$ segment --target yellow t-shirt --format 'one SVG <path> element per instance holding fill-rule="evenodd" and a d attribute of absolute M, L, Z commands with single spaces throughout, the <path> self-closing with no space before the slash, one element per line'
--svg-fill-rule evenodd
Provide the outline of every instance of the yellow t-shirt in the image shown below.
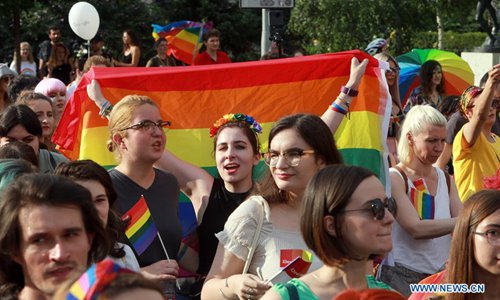
<path fill-rule="evenodd" d="M 481 134 L 474 145 L 468 147 L 463 135 L 463 127 L 455 137 L 453 144 L 453 164 L 455 172 L 455 180 L 458 190 L 460 198 L 463 202 L 474 193 L 484 189 L 484 177 L 493 177 L 500 166 L 500 137 L 492 133 L 495 141 L 490 143 L 484 134 Z"/>

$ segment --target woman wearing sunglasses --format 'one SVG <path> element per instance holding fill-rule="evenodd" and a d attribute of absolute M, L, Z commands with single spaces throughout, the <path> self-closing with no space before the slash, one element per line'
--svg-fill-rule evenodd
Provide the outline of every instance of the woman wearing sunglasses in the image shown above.
<path fill-rule="evenodd" d="M 381 183 L 371 171 L 360 167 L 337 165 L 332 165 L 321 169 L 310 181 L 304 193 L 302 201 L 302 215 L 300 221 L 300 227 L 303 238 L 308 246 L 324 264 L 321 268 L 297 279 L 293 279 L 285 284 L 279 283 L 261 299 L 295 299 L 291 296 L 296 293 L 296 299 L 331 299 L 344 290 L 349 289 L 381 288 L 389 289 L 388 285 L 375 280 L 372 275 L 367 275 L 367 268 L 374 256 L 387 254 L 392 249 L 391 231 L 397 209 L 394 199 L 388 198 Z"/>
<path fill-rule="evenodd" d="M 460 196 L 463 201 L 475 192 L 483 189 L 483 182 L 484 178 L 494 176 L 500 164 L 500 137 L 491 131 L 496 119 L 500 105 L 500 99 L 495 98 L 495 91 L 500 88 L 499 84 L 500 74 L 500 65 L 496 65 L 490 72 L 483 90 L 477 87 L 472 86 L 465 90 L 461 96 L 459 108 L 462 114 L 468 121 L 457 134 L 453 142 L 453 162 L 455 173 L 455 180 L 457 184 Z"/>
<path fill-rule="evenodd" d="M 443 149 L 446 132 L 446 118 L 434 108 L 428 105 L 419 105 L 413 107 L 405 117 L 398 146 L 398 154 L 401 162 L 390 170 L 392 196 L 396 199 L 398 207 L 397 221 L 393 227 L 393 250 L 386 258 L 381 270 L 380 279 L 407 297 L 410 293 L 409 284 L 418 282 L 429 275 L 433 274 L 442 269 L 448 256 L 452 230 L 455 224 L 455 219 L 461 208 L 461 204 L 455 184 L 442 170 L 433 165 L 440 155 Z"/>
<path fill-rule="evenodd" d="M 147 97 L 133 95 L 125 97 L 117 103 L 111 112 L 109 120 L 110 139 L 108 143 L 108 150 L 114 152 L 119 163 L 116 167 L 109 171 L 113 184 L 118 196 L 114 209 L 119 215 L 123 215 L 127 212 L 143 197 L 147 205 L 162 241 L 157 237 L 139 254 L 139 249 L 134 249 L 143 272 L 158 280 L 169 280 L 175 278 L 178 272 L 177 257 L 181 240 L 181 225 L 177 214 L 178 206 L 179 184 L 173 175 L 154 168 L 153 164 L 159 160 L 165 147 L 166 139 L 164 129 L 169 127 L 170 123 L 162 119 L 159 109 L 155 103 Z"/>
<path fill-rule="evenodd" d="M 285 117 L 276 122 L 271 130 L 268 141 L 268 151 L 263 158 L 269 167 L 269 171 L 260 182 L 258 188 L 259 200 L 255 201 L 254 196 L 245 201 L 232 213 L 221 232 L 217 234 L 219 245 L 213 263 L 202 290 L 202 299 L 224 298 L 229 299 L 259 299 L 270 287 L 269 282 L 278 282 L 291 279 L 284 274 L 273 277 L 281 268 L 281 259 L 287 250 L 304 250 L 308 249 L 300 235 L 299 223 L 300 217 L 300 205 L 305 187 L 312 176 L 320 169 L 327 165 L 341 163 L 342 161 L 332 136 L 348 109 L 347 104 L 356 92 L 369 60 L 360 62 L 354 57 L 351 62 L 351 69 L 349 81 L 339 96 L 321 118 L 313 115 L 298 114 Z M 258 238 L 253 256 L 249 248 L 254 237 Z M 309 270 L 314 270 L 320 268 L 320 262 L 314 259 Z M 262 230 L 257 232 L 257 224 L 262 220 Z M 247 262 L 248 274 L 243 274 Z"/>

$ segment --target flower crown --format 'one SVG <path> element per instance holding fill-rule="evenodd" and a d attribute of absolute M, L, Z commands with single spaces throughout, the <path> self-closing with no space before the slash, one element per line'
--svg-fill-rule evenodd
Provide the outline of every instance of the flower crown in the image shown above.
<path fill-rule="evenodd" d="M 262 133 L 262 128 L 260 124 L 252 117 L 241 113 L 235 114 L 227 114 L 220 118 L 211 126 L 210 131 L 210 137 L 214 137 L 222 126 L 229 123 L 239 123 L 243 124 L 247 126 L 255 133 Z"/>

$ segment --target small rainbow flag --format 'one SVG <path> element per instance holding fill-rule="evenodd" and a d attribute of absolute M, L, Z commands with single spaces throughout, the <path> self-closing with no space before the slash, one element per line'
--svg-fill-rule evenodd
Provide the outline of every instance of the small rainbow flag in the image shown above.
<path fill-rule="evenodd" d="M 435 209 L 435 197 L 427 193 L 427 192 L 423 183 L 417 187 L 417 186 L 410 188 L 410 195 L 412 203 L 416 210 L 421 220 L 428 219 L 434 219 Z M 422 190 L 422 184 L 424 187 Z"/>
<path fill-rule="evenodd" d="M 99 296 L 101 291 L 106 288 L 106 286 L 116 278 L 119 273 L 135 273 L 132 271 L 121 267 L 108 258 L 96 264 L 93 264 L 86 272 L 81 275 L 77 281 L 72 284 L 66 296 L 66 300 L 86 300 L 97 299 Z"/>
<path fill-rule="evenodd" d="M 137 203 L 128 211 L 123 215 L 122 219 L 128 216 L 130 217 L 130 221 L 125 231 L 126 236 L 132 244 L 139 256 L 151 245 L 158 233 L 156 226 L 149 210 L 145 199 L 142 194 L 141 197 Z"/>
<path fill-rule="evenodd" d="M 167 55 L 172 55 L 177 59 L 189 65 L 193 63 L 195 54 L 197 54 L 202 45 L 201 39 L 202 32 L 209 29 L 213 26 L 210 23 L 208 24 L 190 21 L 178 21 L 164 26 L 152 24 L 153 30 L 152 34 L 155 41 L 161 38 L 166 39 L 168 43 Z"/>

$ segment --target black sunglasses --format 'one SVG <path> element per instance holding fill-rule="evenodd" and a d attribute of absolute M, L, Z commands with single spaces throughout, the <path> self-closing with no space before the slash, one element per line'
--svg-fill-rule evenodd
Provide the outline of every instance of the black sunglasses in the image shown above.
<path fill-rule="evenodd" d="M 383 200 L 382 200 L 378 198 L 368 201 L 369 205 L 370 204 L 369 208 L 360 209 L 344 210 L 340 212 L 342 213 L 357 211 L 371 211 L 374 217 L 378 220 L 382 220 L 385 216 L 385 207 L 395 218 L 397 211 L 397 205 L 395 199 L 391 197 L 387 198 L 386 199 L 385 204 Z"/>

